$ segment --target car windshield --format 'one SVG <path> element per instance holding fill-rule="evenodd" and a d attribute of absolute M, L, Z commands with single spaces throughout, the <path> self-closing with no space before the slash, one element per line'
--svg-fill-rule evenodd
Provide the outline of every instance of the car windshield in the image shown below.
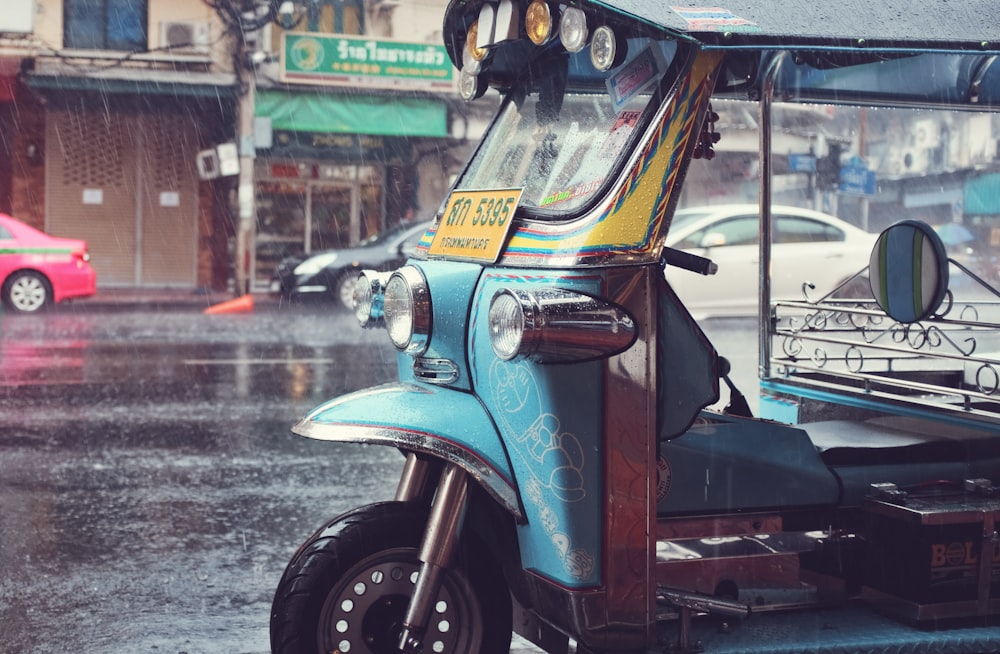
<path fill-rule="evenodd" d="M 511 94 L 459 182 L 457 189 L 524 188 L 520 203 L 539 218 L 562 219 L 585 206 L 600 190 L 630 150 L 628 145 L 648 118 L 645 113 L 650 103 L 677 52 L 676 42 L 645 39 L 631 39 L 628 46 L 629 57 L 623 64 L 602 74 L 578 56 L 571 58 L 568 68 L 552 73 L 553 77 L 566 74 L 568 81 L 537 80 L 531 91 L 520 89 Z M 557 90 L 562 83 L 571 89 L 564 92 Z"/>

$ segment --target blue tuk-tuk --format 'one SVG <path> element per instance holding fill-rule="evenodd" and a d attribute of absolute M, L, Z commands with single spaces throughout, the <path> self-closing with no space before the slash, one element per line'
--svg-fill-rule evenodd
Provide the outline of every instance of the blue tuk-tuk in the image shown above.
<path fill-rule="evenodd" d="M 331 519 L 298 549 L 278 585 L 270 621 L 273 652 L 507 653 L 513 631 L 548 652 L 1000 652 L 1000 280 L 989 258 L 1000 245 L 1000 218 L 968 211 L 967 192 L 988 206 L 990 182 L 1000 171 L 1000 6 L 986 0 L 847 2 L 734 0 L 721 6 L 647 0 L 452 0 L 444 16 L 443 39 L 459 72 L 458 92 L 468 101 L 499 91 L 500 109 L 409 263 L 394 272 L 362 272 L 355 289 L 355 312 L 362 326 L 384 328 L 398 351 L 399 381 L 332 399 L 303 418 L 292 430 L 314 439 L 390 446 L 405 455 L 395 496 Z M 684 248 L 669 241 L 686 189 L 704 170 L 727 162 L 725 104 L 734 101 L 755 122 L 759 336 L 721 353 L 681 299 L 686 281 L 716 272 L 713 254 L 728 244 L 715 232 Z M 824 207 L 836 201 L 853 222 L 873 229 L 870 252 L 853 273 L 826 289 L 798 271 L 791 296 L 772 294 L 784 232 L 773 208 L 790 198 Z M 864 123 L 814 129 L 793 153 L 774 116 L 794 108 L 825 116 L 866 115 Z M 754 408 L 740 393 L 730 361 L 754 351 L 761 395 Z M 830 230 L 791 243 L 814 248 L 817 278 L 839 236 Z M 975 261 L 952 246 L 948 224 L 962 226 L 981 247 Z M 933 112 L 937 134 L 918 144 L 912 112 Z M 893 155 L 907 166 L 886 174 Z"/>

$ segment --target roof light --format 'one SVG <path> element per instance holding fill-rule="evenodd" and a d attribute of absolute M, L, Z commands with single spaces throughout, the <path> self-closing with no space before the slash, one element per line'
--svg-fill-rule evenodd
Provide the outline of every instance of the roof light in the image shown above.
<path fill-rule="evenodd" d="M 478 42 L 479 38 L 478 29 L 479 31 L 478 19 L 469 26 L 466 39 L 466 50 L 470 56 L 475 61 L 480 62 L 486 57 L 487 51 L 484 47 L 479 47 Z"/>
<path fill-rule="evenodd" d="M 477 60 L 471 49 L 467 47 L 462 49 L 462 64 L 460 71 L 465 74 L 474 75 L 479 73 L 482 69 L 482 60 Z M 485 50 L 482 51 L 485 57 Z"/>
<path fill-rule="evenodd" d="M 459 73 L 458 86 L 458 90 L 461 97 L 467 102 L 475 100 L 483 95 L 487 86 L 481 75 L 475 73 L 469 74 L 464 69 Z"/>
<path fill-rule="evenodd" d="M 544 0 L 532 0 L 526 11 L 525 26 L 527 35 L 532 42 L 537 45 L 541 45 L 549 41 L 554 35 L 554 30 L 553 13 L 549 4 Z"/>
<path fill-rule="evenodd" d="M 626 44 L 619 40 L 613 29 L 605 24 L 594 30 L 591 41 L 590 51 L 592 64 L 600 71 L 606 71 L 613 67 L 620 65 L 625 60 L 626 50 Z"/>
<path fill-rule="evenodd" d="M 586 45 L 589 33 L 586 16 L 582 10 L 574 7 L 567 7 L 563 12 L 560 19 L 559 28 L 560 39 L 567 51 L 575 53 L 583 49 Z"/>

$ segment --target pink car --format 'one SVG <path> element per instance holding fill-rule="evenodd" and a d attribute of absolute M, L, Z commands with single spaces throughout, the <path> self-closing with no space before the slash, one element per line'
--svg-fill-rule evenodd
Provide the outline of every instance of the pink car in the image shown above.
<path fill-rule="evenodd" d="M 36 312 L 53 303 L 72 298 L 93 296 L 96 286 L 96 273 L 89 263 L 90 258 L 87 243 L 81 240 L 52 237 L 4 214 L 0 214 L 0 297 L 5 307 L 17 312 Z"/>

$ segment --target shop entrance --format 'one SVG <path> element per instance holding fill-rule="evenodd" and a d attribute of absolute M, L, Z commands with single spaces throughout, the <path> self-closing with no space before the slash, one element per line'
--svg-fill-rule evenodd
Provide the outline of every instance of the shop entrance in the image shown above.
<path fill-rule="evenodd" d="M 384 203 L 381 171 L 372 166 L 330 166 L 299 164 L 288 166 L 272 165 L 268 167 L 269 176 L 257 178 L 257 216 L 253 268 L 253 287 L 258 290 L 269 289 L 274 270 L 283 258 L 332 249 L 341 249 L 353 246 L 381 230 L 384 224 Z"/>

